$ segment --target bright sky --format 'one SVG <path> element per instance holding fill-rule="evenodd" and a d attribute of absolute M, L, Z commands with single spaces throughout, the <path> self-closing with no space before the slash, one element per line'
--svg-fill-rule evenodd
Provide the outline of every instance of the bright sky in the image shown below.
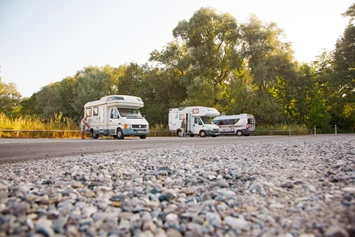
<path fill-rule="evenodd" d="M 51 83 L 60 81 L 68 76 L 74 76 L 77 71 L 89 66 L 103 66 L 108 64 L 114 67 L 132 62 L 143 64 L 148 61 L 149 55 L 153 50 L 162 50 L 165 45 L 173 39 L 172 32 L 180 20 L 189 20 L 197 10 L 203 7 L 212 7 L 221 13 L 230 13 L 239 22 L 245 22 L 251 14 L 255 14 L 259 19 L 265 22 L 275 22 L 283 29 L 287 36 L 287 41 L 292 42 L 296 59 L 300 62 L 311 62 L 319 55 L 322 49 L 329 51 L 333 50 L 337 39 L 342 35 L 349 20 L 341 16 L 355 0 L 300 0 L 296 1 L 276 0 L 181 0 L 174 1 L 164 0 L 11 0 L 0 0 L 0 76 L 5 83 L 13 82 L 23 97 L 29 97 L 43 87 Z"/>

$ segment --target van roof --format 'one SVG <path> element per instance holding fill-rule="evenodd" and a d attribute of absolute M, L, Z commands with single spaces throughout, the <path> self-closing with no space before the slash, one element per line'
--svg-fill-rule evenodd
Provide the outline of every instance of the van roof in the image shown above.
<path fill-rule="evenodd" d="M 219 116 L 214 118 L 213 120 L 217 120 L 230 119 L 237 119 L 243 117 L 255 117 L 251 114 L 242 113 L 244 114 L 232 115 L 225 115 Z"/>

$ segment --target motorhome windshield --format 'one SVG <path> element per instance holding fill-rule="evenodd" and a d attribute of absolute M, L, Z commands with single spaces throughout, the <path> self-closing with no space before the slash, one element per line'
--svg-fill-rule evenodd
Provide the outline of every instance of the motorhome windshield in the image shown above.
<path fill-rule="evenodd" d="M 121 116 L 122 117 L 126 117 L 128 119 L 141 119 L 142 117 L 140 111 L 137 109 L 121 108 L 117 108 Z"/>
<path fill-rule="evenodd" d="M 211 124 L 213 118 L 211 117 L 201 117 L 202 120 L 204 124 Z"/>

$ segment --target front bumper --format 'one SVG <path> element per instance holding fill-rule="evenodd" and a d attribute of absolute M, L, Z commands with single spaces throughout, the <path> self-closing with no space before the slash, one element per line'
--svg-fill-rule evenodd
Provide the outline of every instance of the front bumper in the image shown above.
<path fill-rule="evenodd" d="M 218 130 L 206 130 L 206 135 L 209 136 L 219 136 L 220 134 Z"/>
<path fill-rule="evenodd" d="M 122 130 L 124 135 L 127 136 L 137 136 L 148 135 L 150 130 L 148 129 L 135 129 L 129 128 L 131 129 L 124 129 Z"/>

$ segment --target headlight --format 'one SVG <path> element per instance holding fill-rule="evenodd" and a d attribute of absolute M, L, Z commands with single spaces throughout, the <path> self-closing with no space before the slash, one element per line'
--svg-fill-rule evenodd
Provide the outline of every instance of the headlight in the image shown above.
<path fill-rule="evenodd" d="M 130 129 L 132 127 L 128 124 L 124 124 L 124 129 Z"/>

